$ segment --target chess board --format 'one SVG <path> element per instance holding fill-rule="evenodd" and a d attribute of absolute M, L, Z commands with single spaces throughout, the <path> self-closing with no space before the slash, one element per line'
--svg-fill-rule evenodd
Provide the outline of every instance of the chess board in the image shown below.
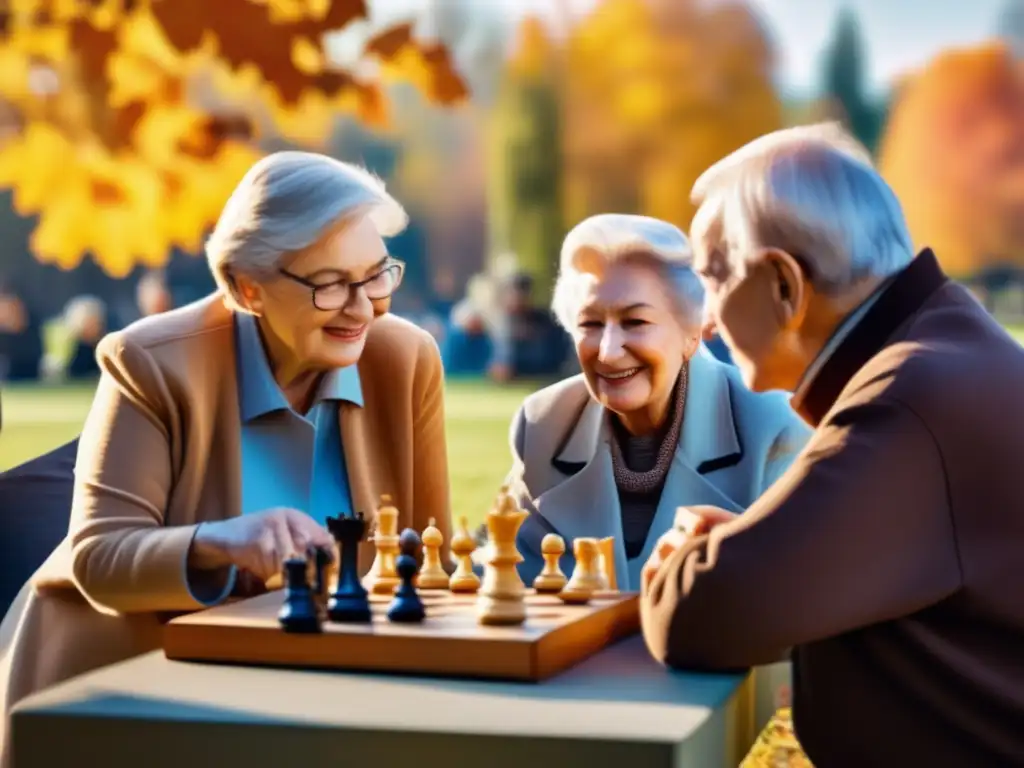
<path fill-rule="evenodd" d="M 280 628 L 277 618 L 284 592 L 277 591 L 173 619 L 165 628 L 165 653 L 169 659 L 250 665 L 402 673 L 503 680 L 540 681 L 564 671 L 620 639 L 639 632 L 639 602 L 637 593 L 597 593 L 587 605 L 566 605 L 555 596 L 527 593 L 527 618 L 523 625 L 507 627 L 478 625 L 475 612 L 476 596 L 424 590 L 420 593 L 426 606 L 427 617 L 421 624 L 393 624 L 385 616 L 390 596 L 371 596 L 372 623 L 366 624 L 339 624 L 324 622 L 321 634 L 288 634 Z"/>

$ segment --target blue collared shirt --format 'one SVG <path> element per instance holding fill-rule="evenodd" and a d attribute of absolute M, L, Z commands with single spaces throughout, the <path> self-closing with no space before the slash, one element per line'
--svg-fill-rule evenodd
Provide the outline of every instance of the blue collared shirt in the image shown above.
<path fill-rule="evenodd" d="M 340 401 L 346 401 L 362 407 L 363 399 L 358 369 L 354 366 L 329 371 L 323 376 L 310 410 L 303 417 L 292 409 L 273 376 L 254 316 L 240 312 L 235 315 L 236 361 L 241 429 L 241 514 L 250 514 L 277 507 L 290 507 L 304 512 L 323 524 L 328 516 L 348 516 L 352 514 L 351 492 L 345 463 L 339 419 Z M 200 602 L 212 604 L 223 600 L 233 589 L 235 574 L 233 570 L 226 585 L 218 584 L 214 598 L 209 600 L 209 590 L 196 585 L 192 595 Z"/>

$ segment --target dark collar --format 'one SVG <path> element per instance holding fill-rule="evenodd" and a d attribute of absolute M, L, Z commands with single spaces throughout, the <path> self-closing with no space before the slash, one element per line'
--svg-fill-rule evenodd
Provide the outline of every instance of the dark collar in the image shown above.
<path fill-rule="evenodd" d="M 934 293 L 948 281 L 931 249 L 925 249 L 901 272 L 897 274 L 875 303 L 815 375 L 801 386 L 791 400 L 793 408 L 813 426 L 817 426 L 832 407 L 847 383 L 868 361 L 883 349 L 894 332 L 908 319 L 915 314 Z"/>

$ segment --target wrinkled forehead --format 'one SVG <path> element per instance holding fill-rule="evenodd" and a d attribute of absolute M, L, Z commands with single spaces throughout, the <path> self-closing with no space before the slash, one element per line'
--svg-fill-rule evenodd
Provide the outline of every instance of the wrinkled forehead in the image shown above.
<path fill-rule="evenodd" d="M 669 301 L 664 278 L 658 270 L 656 262 L 646 259 L 639 258 L 613 261 L 598 271 L 577 273 L 578 288 L 581 311 L 604 313 L 622 313 L 640 306 L 656 308 Z"/>
<path fill-rule="evenodd" d="M 340 222 L 327 230 L 310 246 L 292 255 L 286 266 L 289 270 L 305 274 L 328 271 L 356 279 L 378 266 L 388 255 L 387 247 L 372 220 L 367 215 Z"/>

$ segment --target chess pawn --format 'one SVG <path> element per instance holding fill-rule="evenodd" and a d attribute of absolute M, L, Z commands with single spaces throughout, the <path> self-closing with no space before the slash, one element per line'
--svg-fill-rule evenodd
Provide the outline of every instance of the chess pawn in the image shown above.
<path fill-rule="evenodd" d="M 398 509 L 391 504 L 391 496 L 384 493 L 381 497 L 381 505 L 377 512 L 377 530 L 373 537 L 376 550 L 374 562 L 361 583 L 371 594 L 392 594 L 400 582 L 396 569 L 396 559 L 399 549 L 398 522 Z"/>
<path fill-rule="evenodd" d="M 518 507 L 510 496 L 502 495 L 497 508 L 488 513 L 486 522 L 489 534 L 489 542 L 482 583 L 477 601 L 477 616 L 479 623 L 486 625 L 520 625 L 526 620 L 525 588 L 516 567 L 523 559 L 516 547 L 516 536 L 528 513 Z"/>
<path fill-rule="evenodd" d="M 420 544 L 420 538 L 413 529 L 405 529 L 400 538 L 400 553 L 396 560 L 396 571 L 400 581 L 387 612 L 387 617 L 390 621 L 400 623 L 417 623 L 424 621 L 426 613 L 424 605 L 413 582 L 419 566 L 415 555 Z"/>
<path fill-rule="evenodd" d="M 460 522 L 460 528 L 452 538 L 451 549 L 457 560 L 457 566 L 449 581 L 449 587 L 452 592 L 459 593 L 474 593 L 480 588 L 480 579 L 473 570 L 472 555 L 478 546 L 468 530 L 468 522 L 466 517 L 461 517 Z"/>
<path fill-rule="evenodd" d="M 283 567 L 284 573 L 283 577 L 285 593 L 284 603 L 278 614 L 279 623 L 283 630 L 289 633 L 317 633 L 321 631 L 321 622 L 317 604 L 308 582 L 308 563 L 304 558 L 293 557 L 285 561 Z"/>
<path fill-rule="evenodd" d="M 576 538 L 573 543 L 573 547 L 576 563 L 571 577 L 559 596 L 564 602 L 572 604 L 583 604 L 589 601 L 595 591 L 600 591 L 603 581 L 598 569 L 600 556 L 599 541 L 595 538 Z"/>
<path fill-rule="evenodd" d="M 559 560 L 566 550 L 564 539 L 559 535 L 551 533 L 544 536 L 541 542 L 541 552 L 545 563 L 543 569 L 533 582 L 534 589 L 539 593 L 558 593 L 566 586 L 567 578 L 560 568 Z"/>
<path fill-rule="evenodd" d="M 442 565 L 440 557 L 440 549 L 444 541 L 442 532 L 436 527 L 434 518 L 430 518 L 427 528 L 423 530 L 422 539 L 424 554 L 424 560 L 423 565 L 419 572 L 417 584 L 420 589 L 429 590 L 448 589 L 450 581 L 449 577 Z"/>

